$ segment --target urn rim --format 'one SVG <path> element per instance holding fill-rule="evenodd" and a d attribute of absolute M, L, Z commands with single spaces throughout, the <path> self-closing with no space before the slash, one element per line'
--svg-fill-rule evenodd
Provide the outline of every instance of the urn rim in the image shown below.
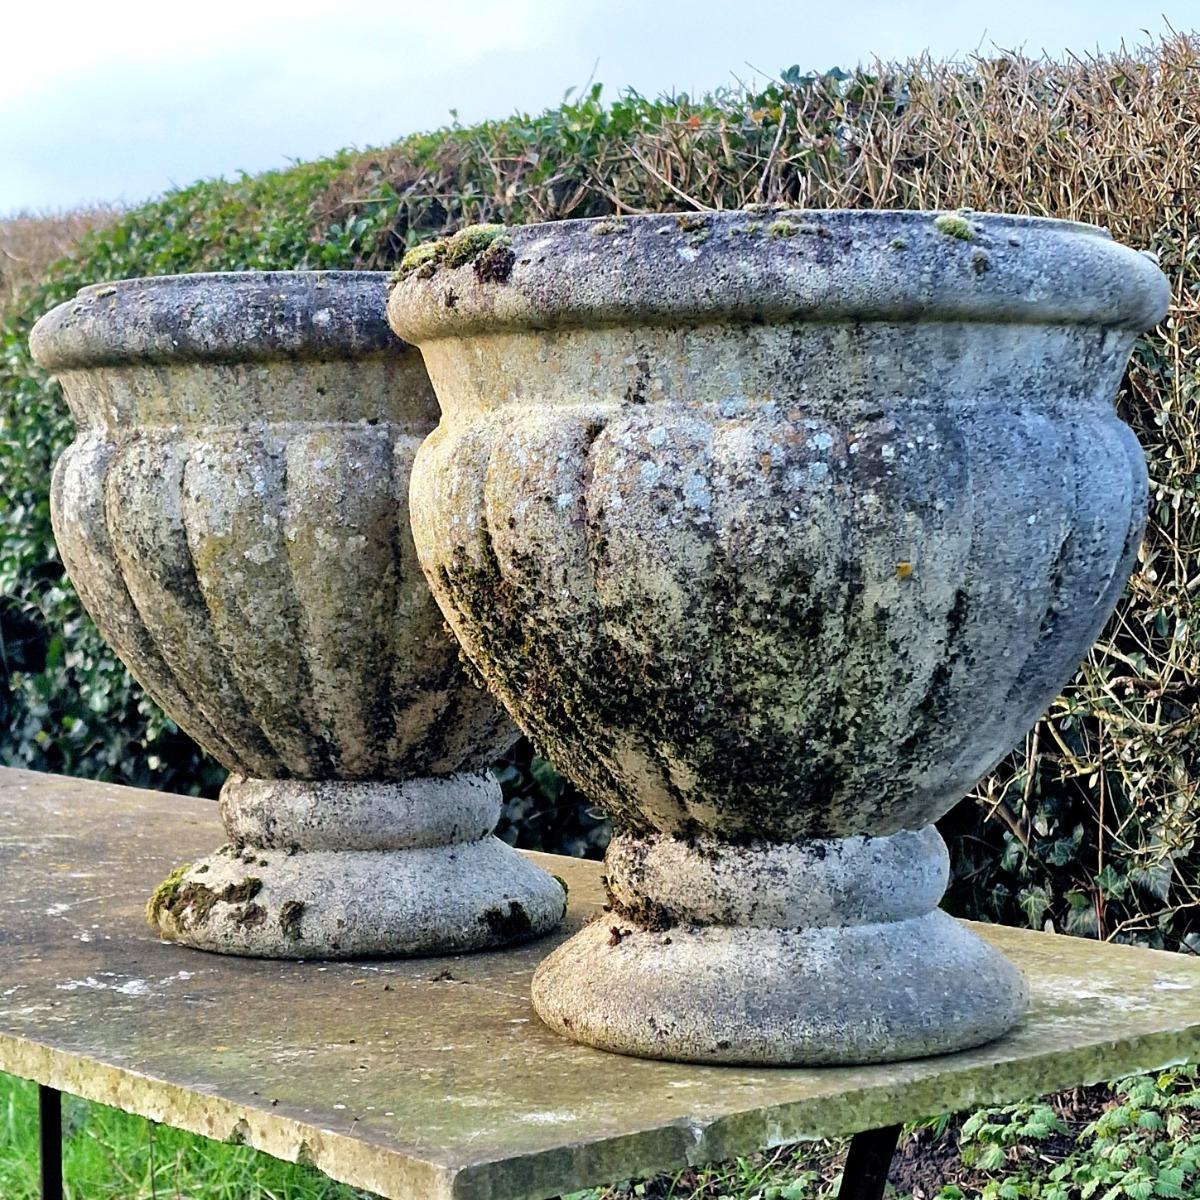
<path fill-rule="evenodd" d="M 135 277 L 84 286 L 73 298 L 47 312 L 30 331 L 30 346 L 35 363 L 49 371 L 143 364 L 227 363 L 290 360 L 331 360 L 402 356 L 412 349 L 389 330 L 384 313 L 388 273 L 375 271 L 284 270 L 211 272 Z"/>
<path fill-rule="evenodd" d="M 762 206 L 753 209 L 661 213 L 571 220 L 510 227 L 480 226 L 479 251 L 464 254 L 453 240 L 408 262 L 393 279 L 388 298 L 388 319 L 396 334 L 414 344 L 469 335 L 593 326 L 665 325 L 685 327 L 711 323 L 880 322 L 938 321 L 1092 325 L 1142 332 L 1164 318 L 1170 289 L 1153 257 L 1118 243 L 1100 226 L 1053 218 L 962 210 L 823 210 Z"/>

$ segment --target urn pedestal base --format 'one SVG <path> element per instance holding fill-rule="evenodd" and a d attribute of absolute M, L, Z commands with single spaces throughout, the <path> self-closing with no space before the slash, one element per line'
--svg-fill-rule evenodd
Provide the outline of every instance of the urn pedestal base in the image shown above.
<path fill-rule="evenodd" d="M 1017 969 L 962 925 L 936 908 L 947 881 L 946 849 L 934 828 L 882 837 L 736 846 L 705 838 L 685 842 L 663 835 L 615 837 L 606 860 L 612 908 L 549 956 L 534 975 L 533 1002 L 543 1021 L 565 1036 L 612 1052 L 692 1062 L 812 1065 L 891 1061 L 963 1049 L 997 1038 L 1017 1022 L 1028 1004 L 1025 983 Z"/>
<path fill-rule="evenodd" d="M 390 783 L 268 781 L 232 776 L 221 793 L 222 816 L 233 843 L 173 873 L 157 890 L 148 907 L 148 917 L 166 938 L 200 949 L 229 954 L 296 959 L 439 955 L 496 947 L 541 936 L 559 924 L 566 905 L 561 885 L 491 833 L 499 814 L 499 787 L 489 775 L 461 775 Z"/>

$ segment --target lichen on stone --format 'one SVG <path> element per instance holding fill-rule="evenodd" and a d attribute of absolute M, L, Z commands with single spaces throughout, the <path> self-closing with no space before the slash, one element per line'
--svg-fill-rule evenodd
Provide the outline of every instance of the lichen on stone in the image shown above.
<path fill-rule="evenodd" d="M 248 877 L 237 883 L 228 884 L 219 895 L 218 899 L 231 904 L 247 904 L 261 891 L 262 881 L 255 877 Z"/>
<path fill-rule="evenodd" d="M 625 223 L 613 218 L 605 218 L 592 225 L 591 230 L 594 235 L 601 236 L 616 234 L 624 231 L 626 227 Z"/>
<path fill-rule="evenodd" d="M 944 235 L 965 241 L 975 240 L 975 232 L 969 221 L 963 215 L 946 213 L 935 218 L 934 223 L 935 228 Z"/>

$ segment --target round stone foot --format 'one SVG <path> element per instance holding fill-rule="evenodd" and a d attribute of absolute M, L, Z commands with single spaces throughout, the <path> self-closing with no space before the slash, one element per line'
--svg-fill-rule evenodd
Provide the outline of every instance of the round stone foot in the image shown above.
<path fill-rule="evenodd" d="M 496 947 L 535 938 L 555 928 L 565 912 L 565 894 L 559 882 L 491 834 L 500 812 L 500 788 L 489 774 L 478 774 L 384 782 L 259 780 L 232 775 L 222 790 L 220 813 L 234 843 L 173 873 L 156 891 L 148 906 L 148 919 L 167 938 L 199 949 L 248 956 L 309 959 L 450 954 Z"/>
<path fill-rule="evenodd" d="M 177 872 L 164 883 L 150 903 L 149 916 L 165 938 L 203 950 L 256 957 L 326 959 L 380 956 L 419 956 L 480 950 L 528 940 L 553 930 L 565 913 L 565 896 L 560 884 L 498 838 L 490 837 L 470 843 L 392 851 L 285 851 L 227 847 Z"/>
<path fill-rule="evenodd" d="M 533 1001 L 542 1020 L 563 1035 L 598 1048 L 638 1056 L 694 1062 L 794 1065 L 849 1064 L 900 1060 L 968 1048 L 1000 1036 L 1017 1022 L 1027 1007 L 1027 988 L 1017 969 L 963 925 L 935 908 L 946 882 L 945 851 L 935 829 L 884 837 L 750 847 L 686 843 L 664 836 L 615 839 L 607 862 L 613 907 L 544 960 L 533 979 Z"/>

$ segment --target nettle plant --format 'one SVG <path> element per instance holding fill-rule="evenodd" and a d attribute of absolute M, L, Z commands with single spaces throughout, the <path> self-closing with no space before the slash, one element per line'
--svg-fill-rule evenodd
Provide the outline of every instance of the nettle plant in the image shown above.
<path fill-rule="evenodd" d="M 1200 1193 L 1200 1079 L 1194 1067 L 1164 1071 L 1158 1075 L 1126 1079 L 1113 1085 L 1112 1102 L 1095 1118 L 1074 1130 L 1050 1104 L 1038 1103 L 978 1111 L 963 1124 L 960 1137 L 963 1165 L 987 1177 L 977 1193 L 954 1184 L 943 1189 L 939 1200 L 959 1200 L 978 1193 L 982 1200 L 1150 1200 L 1182 1200 Z"/>

